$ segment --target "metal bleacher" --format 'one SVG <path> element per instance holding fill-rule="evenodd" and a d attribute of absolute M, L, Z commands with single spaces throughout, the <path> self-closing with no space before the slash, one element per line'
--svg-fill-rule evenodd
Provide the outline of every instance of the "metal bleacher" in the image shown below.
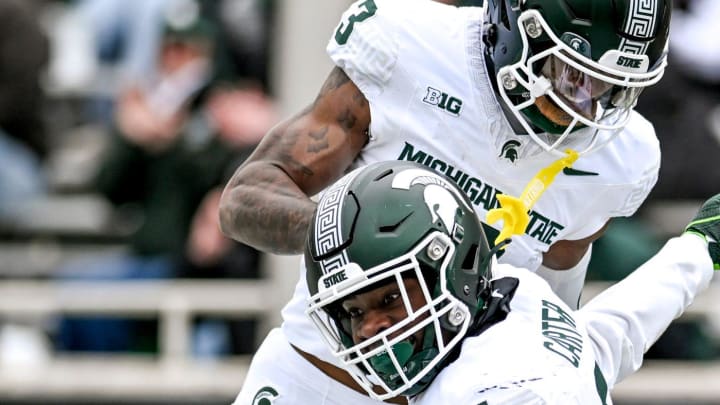
<path fill-rule="evenodd" d="M 213 280 L 191 279 L 115 281 L 58 281 L 52 273 L 64 263 L 95 255 L 124 251 L 124 245 L 111 220 L 112 213 L 96 195 L 55 195 L 29 205 L 24 216 L 5 229 L 0 246 L 0 403 L 25 403 L 62 401 L 119 402 L 135 403 L 154 400 L 181 403 L 228 403 L 240 389 L 250 359 L 249 355 L 212 359 L 198 359 L 191 355 L 192 324 L 195 317 L 205 315 L 225 319 L 256 319 L 258 324 L 255 341 L 259 342 L 271 327 L 278 324 L 280 308 L 287 300 L 296 275 L 295 264 L 274 265 L 271 256 L 264 260 L 268 268 L 260 279 L 229 279 Z M 59 315 L 116 316 L 158 320 L 158 353 L 154 355 L 57 353 L 53 349 L 46 329 Z M 13 332 L 20 329 L 24 335 Z"/>
<path fill-rule="evenodd" d="M 272 319 L 264 314 L 278 310 L 272 299 L 276 288 L 269 280 L 239 281 L 196 281 L 62 282 L 14 280 L 0 282 L 0 316 L 15 322 L 31 320 L 38 325 L 58 314 L 79 315 L 119 315 L 157 318 L 159 322 L 158 336 L 159 352 L 157 356 L 121 355 L 53 354 L 28 362 L 10 362 L 9 367 L 0 367 L 0 391 L 6 399 L 34 399 L 50 397 L 72 399 L 113 400 L 166 399 L 186 396 L 230 400 L 240 388 L 249 362 L 249 355 L 209 360 L 195 359 L 190 354 L 191 327 L 193 315 L 213 315 L 229 318 L 253 316 L 263 319 Z"/>
<path fill-rule="evenodd" d="M 263 257 L 260 279 L 199 279 L 86 281 L 68 280 L 59 281 L 54 273 L 65 264 L 126 251 L 126 238 L 133 228 L 103 197 L 82 190 L 79 174 L 87 169 L 86 165 L 69 171 L 66 157 L 51 162 L 53 189 L 60 190 L 40 199 L 27 202 L 16 217 L 0 225 L 0 403 L 229 403 L 241 388 L 251 358 L 250 354 L 208 359 L 196 358 L 191 354 L 193 322 L 199 315 L 222 319 L 252 319 L 256 321 L 255 345 L 259 343 L 270 328 L 279 324 L 280 309 L 288 300 L 297 276 L 296 258 Z M 52 342 L 52 325 L 60 315 L 117 317 L 157 320 L 157 354 L 132 354 L 55 352 Z M 89 143 L 102 138 L 85 130 L 72 134 L 68 144 L 79 154 L 78 143 L 96 149 Z"/>

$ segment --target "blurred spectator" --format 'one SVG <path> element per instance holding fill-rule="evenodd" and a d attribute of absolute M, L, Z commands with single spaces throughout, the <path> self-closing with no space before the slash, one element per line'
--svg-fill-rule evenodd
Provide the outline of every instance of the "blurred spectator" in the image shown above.
<path fill-rule="evenodd" d="M 158 54 L 156 79 L 127 86 L 116 101 L 114 135 L 96 179 L 97 190 L 124 211 L 138 213 L 139 226 L 130 238 L 130 254 L 99 258 L 88 263 L 76 263 L 61 271 L 65 278 L 106 278 L 110 279 L 196 277 L 252 277 L 257 275 L 258 253 L 254 250 L 226 239 L 219 231 L 216 214 L 220 185 L 224 184 L 234 168 L 243 160 L 275 120 L 272 105 L 259 88 L 215 85 L 214 61 L 216 24 L 200 15 L 199 10 L 182 1 L 165 16 L 161 44 Z M 68 350 L 123 351 L 146 348 L 143 324 L 124 320 L 93 319 L 68 319 L 61 323 L 58 336 L 60 348 Z M 202 355 L 226 353 L 232 349 L 231 332 L 223 322 L 205 321 L 196 330 L 196 353 Z M 235 328 L 244 333 L 249 328 Z"/>
<path fill-rule="evenodd" d="M 678 7 L 673 14 L 673 18 L 671 30 L 672 52 L 675 62 L 686 72 L 702 81 L 712 83 L 720 83 L 720 48 L 717 44 L 717 39 L 720 35 L 720 25 L 716 22 L 720 12 L 720 2 L 713 0 L 682 0 L 678 2 Z"/>
<path fill-rule="evenodd" d="M 0 4 L 0 158 L 2 164 L 0 171 L 0 222 L 9 221 L 26 200 L 42 194 L 45 190 L 45 182 L 42 171 L 42 162 L 49 146 L 43 123 L 43 109 L 44 95 L 40 85 L 40 78 L 49 58 L 47 37 L 37 21 L 37 15 L 32 2 L 17 0 L 2 0 Z"/>
<path fill-rule="evenodd" d="M 156 80 L 156 58 L 161 45 L 161 39 L 163 35 L 163 12 L 177 0 L 146 0 L 142 1 L 104 0 L 79 0 L 76 5 L 74 16 L 85 24 L 90 33 L 91 49 L 84 50 L 95 54 L 90 56 L 96 59 L 98 64 L 114 65 L 118 67 L 122 82 L 142 79 Z M 186 1 L 187 7 L 195 7 L 196 3 Z"/>
<path fill-rule="evenodd" d="M 267 93 L 269 89 L 267 72 L 270 26 L 274 0 L 158 0 L 136 1 L 114 0 L 80 0 L 71 9 L 62 13 L 56 34 L 59 51 L 51 70 L 53 81 L 59 88 L 74 91 L 78 90 L 92 93 L 88 119 L 94 121 L 109 122 L 115 93 L 128 85 L 137 86 L 157 82 L 159 74 L 155 59 L 164 36 L 166 9 L 175 9 L 174 15 L 169 17 L 177 24 L 193 15 L 198 15 L 205 20 L 212 21 L 213 39 L 213 56 L 211 78 L 215 81 L 225 81 L 236 82 L 238 78 L 256 83 Z M 113 76 L 112 84 L 102 79 Z"/>
<path fill-rule="evenodd" d="M 94 41 L 99 63 L 119 65 L 123 78 L 131 80 L 154 77 L 156 73 L 155 57 L 161 43 L 163 11 L 172 6 L 183 13 L 194 13 L 196 7 L 202 17 L 214 21 L 217 31 L 216 40 L 223 51 L 214 55 L 220 63 L 215 64 L 220 77 L 235 76 L 257 78 L 261 83 L 266 84 L 269 30 L 274 4 L 274 0 L 147 0 L 140 2 L 130 2 L 123 0 L 80 0 L 76 6 L 77 17 L 88 25 Z"/>
<path fill-rule="evenodd" d="M 219 24 L 219 34 L 218 43 L 223 52 L 219 52 L 216 57 L 218 77 L 226 79 L 241 78 L 252 78 L 256 80 L 265 92 L 271 92 L 268 75 L 269 53 L 271 46 L 271 25 L 275 4 L 275 0 L 202 0 L 204 14 L 217 20 Z"/>

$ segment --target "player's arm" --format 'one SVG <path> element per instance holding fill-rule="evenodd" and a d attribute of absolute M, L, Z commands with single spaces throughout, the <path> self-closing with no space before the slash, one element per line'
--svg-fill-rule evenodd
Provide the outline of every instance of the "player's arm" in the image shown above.
<path fill-rule="evenodd" d="M 553 270 L 566 270 L 575 267 L 583 258 L 593 242 L 602 236 L 607 228 L 610 221 L 608 221 L 601 229 L 594 234 L 586 238 L 578 240 L 563 240 L 555 242 L 543 256 L 543 266 Z"/>
<path fill-rule="evenodd" d="M 594 234 L 586 238 L 578 240 L 564 240 L 555 242 L 543 256 L 542 264 L 535 272 L 546 280 L 557 295 L 569 306 L 573 309 L 578 308 L 587 269 L 592 253 L 591 246 L 605 231 L 609 223 L 609 220 L 601 229 Z"/>
<path fill-rule="evenodd" d="M 597 361 L 610 387 L 640 367 L 644 354 L 675 318 L 679 316 L 708 285 L 713 275 L 713 265 L 720 263 L 720 251 L 716 242 L 720 236 L 720 194 L 707 201 L 689 225 L 684 235 L 672 239 L 652 258 L 623 280 L 600 294 L 585 305 L 577 314 L 586 324 L 596 355 Z"/>
<path fill-rule="evenodd" d="M 367 132 L 370 122 L 370 112 L 368 102 L 361 92 L 342 70 L 336 67 L 331 72 L 314 102 L 298 114 L 276 125 L 263 139 L 254 152 L 242 166 L 238 168 L 224 189 L 219 210 L 221 229 L 227 236 L 263 251 L 281 254 L 296 254 L 302 251 L 306 233 L 315 205 L 309 197 L 315 194 L 342 176 L 368 140 Z"/>

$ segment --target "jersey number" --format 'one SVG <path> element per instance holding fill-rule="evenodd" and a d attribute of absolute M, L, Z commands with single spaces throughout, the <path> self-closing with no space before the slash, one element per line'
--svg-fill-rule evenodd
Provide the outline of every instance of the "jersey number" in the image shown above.
<path fill-rule="evenodd" d="M 348 19 L 340 24 L 335 34 L 335 40 L 340 45 L 346 44 L 348 39 L 352 32 L 355 23 L 361 22 L 374 15 L 377 10 L 377 7 L 374 0 L 367 0 L 357 5 L 358 11 L 349 15 Z"/>

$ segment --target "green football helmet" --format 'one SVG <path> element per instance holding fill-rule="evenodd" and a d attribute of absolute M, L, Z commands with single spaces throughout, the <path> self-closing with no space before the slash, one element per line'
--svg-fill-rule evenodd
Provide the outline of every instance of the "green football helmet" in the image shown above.
<path fill-rule="evenodd" d="M 604 138 L 597 146 L 598 138 L 594 139 L 584 152 L 607 142 L 626 124 L 642 90 L 660 80 L 667 63 L 667 49 L 672 0 L 487 0 L 483 34 L 485 60 L 493 86 L 506 112 L 519 123 L 518 133 L 525 132 L 546 151 L 556 151 L 566 137 L 575 130 L 586 127 L 594 128 L 594 138 L 600 130 L 609 130 L 612 135 Z"/>
<path fill-rule="evenodd" d="M 462 340 L 476 316 L 481 313 L 489 293 L 488 281 L 492 259 L 483 229 L 468 199 L 448 178 L 417 163 L 393 161 L 373 164 L 353 171 L 325 191 L 319 202 L 309 230 L 305 253 L 306 276 L 310 294 L 307 312 L 326 340 L 332 352 L 344 365 L 359 384 L 373 397 L 381 400 L 400 395 L 410 396 L 421 392 L 444 366 L 443 362 Z M 380 287 L 397 281 L 402 301 L 404 319 L 362 341 L 354 340 L 351 316 L 341 305 L 346 299 Z M 408 278 L 416 279 L 422 291 L 424 305 L 412 308 L 405 283 Z"/>

